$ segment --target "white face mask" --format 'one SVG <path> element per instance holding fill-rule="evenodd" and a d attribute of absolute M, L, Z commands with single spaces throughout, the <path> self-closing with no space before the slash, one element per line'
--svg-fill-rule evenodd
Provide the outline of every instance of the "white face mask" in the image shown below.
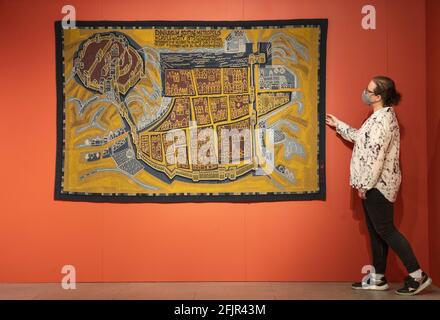
<path fill-rule="evenodd" d="M 361 96 L 363 102 L 368 105 L 371 105 L 372 103 L 371 98 L 369 93 L 365 88 L 362 94 L 362 98 Z"/>

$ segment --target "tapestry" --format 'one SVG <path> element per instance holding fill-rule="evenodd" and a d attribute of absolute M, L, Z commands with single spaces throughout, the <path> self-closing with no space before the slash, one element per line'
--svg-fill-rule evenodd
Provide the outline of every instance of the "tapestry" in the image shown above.
<path fill-rule="evenodd" d="M 74 28 L 63 28 L 61 21 L 55 22 L 57 73 L 57 156 L 55 186 L 55 199 L 64 200 L 114 202 L 253 201 L 325 200 L 325 71 L 327 19 L 309 20 L 230 21 L 78 21 Z"/>

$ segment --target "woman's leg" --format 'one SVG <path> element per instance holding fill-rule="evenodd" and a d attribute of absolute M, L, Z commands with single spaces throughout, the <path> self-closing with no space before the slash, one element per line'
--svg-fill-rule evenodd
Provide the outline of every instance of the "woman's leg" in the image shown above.
<path fill-rule="evenodd" d="M 405 237 L 397 230 L 394 224 L 394 204 L 386 199 L 378 189 L 374 188 L 367 192 L 367 199 L 365 200 L 365 206 L 367 210 L 367 213 L 375 230 L 380 237 L 388 244 L 401 260 L 410 274 L 420 269 L 419 264 L 409 243 Z"/>
<path fill-rule="evenodd" d="M 376 231 L 374 227 L 370 217 L 367 211 L 366 202 L 365 200 L 362 200 L 362 204 L 364 209 L 365 215 L 366 224 L 369 232 L 373 261 L 373 265 L 375 269 L 373 273 L 381 274 L 385 274 L 388 252 L 388 245 L 380 236 Z"/>

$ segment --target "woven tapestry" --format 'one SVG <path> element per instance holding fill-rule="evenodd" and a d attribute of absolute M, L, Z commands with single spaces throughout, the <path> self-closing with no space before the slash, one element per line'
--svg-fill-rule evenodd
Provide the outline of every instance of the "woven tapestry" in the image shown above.
<path fill-rule="evenodd" d="M 325 68 L 327 19 L 308 20 L 209 22 L 203 21 L 109 21 L 77 22 L 74 28 L 63 28 L 61 22 L 55 23 L 57 66 L 57 154 L 55 199 L 64 200 L 118 202 L 245 201 L 325 200 Z"/>

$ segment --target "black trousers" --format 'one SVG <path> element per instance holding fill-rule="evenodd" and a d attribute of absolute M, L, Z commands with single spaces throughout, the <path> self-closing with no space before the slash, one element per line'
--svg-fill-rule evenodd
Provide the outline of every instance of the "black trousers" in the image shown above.
<path fill-rule="evenodd" d="M 411 273 L 421 268 L 409 243 L 405 237 L 397 230 L 394 224 L 394 203 L 390 202 L 378 189 L 374 188 L 367 191 L 366 198 L 362 200 L 367 225 L 370 237 L 373 260 L 373 264 L 376 273 L 385 274 L 389 246 L 394 251 L 401 260 L 409 273 Z"/>

